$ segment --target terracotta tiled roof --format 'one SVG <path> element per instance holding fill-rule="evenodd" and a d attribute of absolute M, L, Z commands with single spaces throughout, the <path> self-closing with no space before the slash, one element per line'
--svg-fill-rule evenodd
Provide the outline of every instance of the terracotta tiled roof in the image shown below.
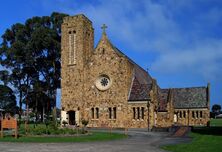
<path fill-rule="evenodd" d="M 176 88 L 172 89 L 173 91 L 173 100 L 174 108 L 203 108 L 208 107 L 207 92 L 207 88 L 205 87 L 193 87 L 191 88 Z"/>

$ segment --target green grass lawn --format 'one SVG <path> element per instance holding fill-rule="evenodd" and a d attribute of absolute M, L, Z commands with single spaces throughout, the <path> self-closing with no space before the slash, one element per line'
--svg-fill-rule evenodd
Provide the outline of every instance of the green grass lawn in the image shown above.
<path fill-rule="evenodd" d="M 195 133 L 191 133 L 192 138 L 193 136 L 193 141 L 190 143 L 182 144 L 172 145 L 164 146 L 163 149 L 174 152 L 221 152 L 222 150 L 222 136 L 210 135 L 206 135 Z"/>
<path fill-rule="evenodd" d="M 194 131 L 189 135 L 194 139 L 189 143 L 180 144 L 174 145 L 169 145 L 162 147 L 163 149 L 174 152 L 222 152 L 222 119 L 211 119 L 210 122 L 210 127 L 195 127 L 191 130 Z"/>
<path fill-rule="evenodd" d="M 210 126 L 218 126 L 222 127 L 222 119 L 211 119 L 210 122 Z"/>
<path fill-rule="evenodd" d="M 33 136 L 29 137 L 23 136 L 25 137 L 20 137 L 17 139 L 14 138 L 10 136 L 7 136 L 3 138 L 0 138 L 0 142 L 32 142 L 49 143 L 67 142 L 81 142 L 98 141 L 102 141 L 113 140 L 126 138 L 127 137 L 123 134 L 114 133 L 98 132 L 94 132 L 88 135 L 76 136 L 74 136 L 54 137 L 39 136 L 37 137 Z"/>

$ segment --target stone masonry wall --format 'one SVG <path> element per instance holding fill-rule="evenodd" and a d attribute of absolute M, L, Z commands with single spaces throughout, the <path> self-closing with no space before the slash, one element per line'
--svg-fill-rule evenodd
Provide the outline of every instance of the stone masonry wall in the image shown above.
<path fill-rule="evenodd" d="M 206 126 L 208 121 L 209 121 L 209 110 L 207 109 L 188 109 L 190 110 L 186 109 L 175 109 L 175 114 L 177 114 L 177 123 L 175 124 L 179 125 L 183 125 L 196 126 Z M 202 111 L 202 115 L 201 117 L 201 113 Z"/>
<path fill-rule="evenodd" d="M 123 127 L 124 123 L 128 122 L 128 118 L 126 114 L 128 112 L 128 108 L 127 104 L 129 89 L 131 86 L 133 66 L 126 58 L 118 54 L 113 48 L 106 35 L 104 34 L 100 41 L 95 50 L 93 48 L 93 30 L 91 22 L 88 19 L 81 15 L 70 17 L 66 18 L 62 26 L 62 34 L 63 32 L 62 41 L 62 109 L 67 112 L 71 110 L 79 112 L 79 120 L 84 119 L 89 120 L 89 126 L 98 127 L 109 127 L 110 125 L 114 127 Z M 69 65 L 67 59 L 69 55 L 68 40 L 68 34 L 71 29 L 71 31 L 75 30 L 77 39 L 76 45 L 77 49 L 76 64 L 74 65 Z M 109 76 L 112 82 L 111 86 L 108 90 L 102 91 L 98 90 L 95 85 L 95 82 L 98 77 L 104 74 Z M 109 107 L 113 108 L 116 107 L 117 115 L 117 119 L 109 119 L 108 112 Z M 92 108 L 99 108 L 99 119 L 92 119 L 91 112 Z"/>
<path fill-rule="evenodd" d="M 87 67 L 86 73 L 85 90 L 84 108 L 85 108 L 82 112 L 83 118 L 89 120 L 89 126 L 98 127 L 110 127 L 108 126 L 117 127 L 124 127 L 124 123 L 128 121 L 128 118 L 126 114 L 128 111 L 127 102 L 129 90 L 131 83 L 133 70 L 127 59 L 117 54 L 113 49 L 106 36 L 107 35 L 103 35 L 97 47 L 93 53 Z M 108 90 L 102 91 L 95 87 L 95 82 L 97 78 L 102 75 L 106 75 L 110 78 L 111 82 L 111 86 Z M 90 111 L 94 107 L 99 107 L 99 119 L 92 119 Z M 116 107 L 117 110 L 116 119 L 109 119 L 109 115 L 108 108 L 112 108 Z"/>
<path fill-rule="evenodd" d="M 147 107 L 147 101 L 136 102 L 128 103 L 129 94 L 133 77 L 134 66 L 126 57 L 116 50 L 104 32 L 96 48 L 94 50 L 94 31 L 91 21 L 83 15 L 77 15 L 72 17 L 66 17 L 62 26 L 62 38 L 61 67 L 62 65 L 61 74 L 62 79 L 61 82 L 62 91 L 61 98 L 61 102 L 63 117 L 67 116 L 69 111 L 75 111 L 76 116 L 77 124 L 81 125 L 81 119 L 89 120 L 88 127 L 115 127 L 138 128 L 146 128 L 150 125 L 150 129 L 154 126 L 167 127 L 172 125 L 174 118 L 174 114 L 179 112 L 179 109 L 174 110 L 171 99 L 170 98 L 167 107 L 167 113 L 163 113 L 157 112 L 158 102 L 158 87 L 156 82 L 154 79 L 150 95 L 151 100 L 149 103 L 149 110 Z M 70 33 L 76 33 L 76 41 L 71 43 L 75 44 L 76 53 L 75 56 L 76 60 L 75 64 L 69 64 L 69 45 L 70 41 L 69 36 Z M 204 109 L 202 113 L 202 118 L 192 118 L 192 113 L 190 109 L 189 121 L 190 125 L 195 124 L 205 124 L 209 119 L 209 110 Z M 101 75 L 105 75 L 109 77 L 111 85 L 109 89 L 101 91 L 96 87 L 96 82 Z M 187 124 L 187 118 L 178 118 L 177 124 Z M 98 110 L 98 118 L 92 115 L 92 110 Z M 109 117 L 109 107 L 113 110 L 111 120 Z M 116 118 L 114 118 L 114 109 L 116 109 Z M 133 108 L 137 109 L 135 113 L 136 117 L 135 118 Z M 138 117 L 138 112 L 137 107 L 140 111 Z M 142 117 L 142 107 L 144 111 Z M 93 115 L 97 115 L 95 111 Z"/>

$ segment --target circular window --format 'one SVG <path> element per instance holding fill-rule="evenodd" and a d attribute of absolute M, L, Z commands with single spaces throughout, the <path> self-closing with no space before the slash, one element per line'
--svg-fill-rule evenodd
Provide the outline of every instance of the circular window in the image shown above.
<path fill-rule="evenodd" d="M 110 85 L 111 87 L 111 82 L 110 78 L 106 75 L 102 75 L 100 76 L 96 79 L 96 80 L 95 84 L 98 89 L 102 91 L 105 90 L 109 89 Z"/>

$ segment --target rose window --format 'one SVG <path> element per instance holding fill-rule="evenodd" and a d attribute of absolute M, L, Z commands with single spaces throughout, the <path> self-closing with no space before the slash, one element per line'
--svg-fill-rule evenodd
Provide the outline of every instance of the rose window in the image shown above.
<path fill-rule="evenodd" d="M 95 84 L 98 89 L 102 91 L 109 89 L 110 85 L 111 87 L 111 82 L 110 78 L 106 75 L 101 75 L 96 79 Z"/>
<path fill-rule="evenodd" d="M 100 82 L 103 87 L 104 85 L 104 87 L 108 85 L 109 81 L 108 79 L 104 77 L 105 78 L 102 78 Z"/>

